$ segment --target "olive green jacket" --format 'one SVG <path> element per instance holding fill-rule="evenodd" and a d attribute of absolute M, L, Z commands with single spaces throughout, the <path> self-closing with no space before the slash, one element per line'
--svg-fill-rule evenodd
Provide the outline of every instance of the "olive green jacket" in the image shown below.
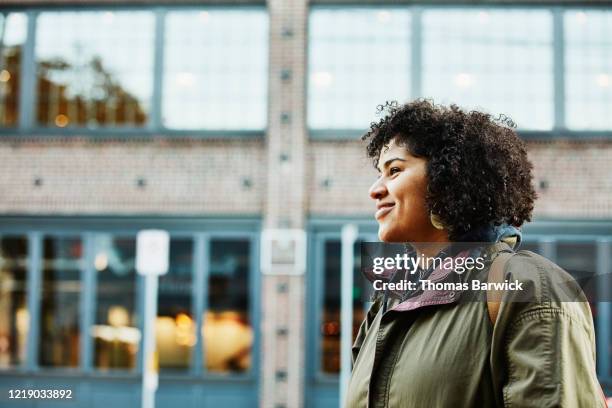
<path fill-rule="evenodd" d="M 465 407 L 604 407 L 603 395 L 596 376 L 594 328 L 589 304 L 577 286 L 573 288 L 578 301 L 568 301 L 568 282 L 574 283 L 570 275 L 545 258 L 528 251 L 519 251 L 505 263 L 505 279 L 523 281 L 523 292 L 511 291 L 505 293 L 495 326 L 490 321 L 486 300 L 478 301 L 462 302 L 453 294 L 400 311 L 399 300 L 389 300 L 387 312 L 382 313 L 382 298 L 373 304 L 359 330 L 353 349 L 353 371 L 348 388 L 346 406 L 351 408 L 364 407 L 448 408 Z M 477 273 L 474 269 L 462 275 L 467 280 L 478 279 L 486 283 L 490 261 Z M 502 243 L 485 248 L 484 252 L 491 260 L 500 251 Z M 534 296 L 539 301 L 519 302 L 517 296 Z"/>

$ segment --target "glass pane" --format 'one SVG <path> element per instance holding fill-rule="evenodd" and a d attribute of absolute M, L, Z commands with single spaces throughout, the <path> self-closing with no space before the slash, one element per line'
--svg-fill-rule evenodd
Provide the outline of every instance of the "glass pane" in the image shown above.
<path fill-rule="evenodd" d="M 0 237 L 0 369 L 23 364 L 26 358 L 26 344 L 29 327 L 29 314 L 26 301 L 26 290 L 28 259 L 28 243 L 26 237 Z"/>
<path fill-rule="evenodd" d="M 423 12 L 423 95 L 434 99 L 436 103 L 453 103 L 471 109 L 476 108 L 496 115 L 507 114 L 521 129 L 551 130 L 553 126 L 554 103 L 553 76 L 552 14 L 548 11 L 504 10 L 475 10 L 443 9 Z"/>
<path fill-rule="evenodd" d="M 333 9 L 315 8 L 310 15 L 309 27 L 308 74 L 308 124 L 311 129 L 366 129 L 371 121 L 375 118 L 376 106 L 390 100 L 406 101 L 410 94 L 410 25 L 410 15 L 408 11 L 395 9 L 367 8 Z"/>
<path fill-rule="evenodd" d="M 79 238 L 72 237 L 68 238 L 46 237 L 43 242 L 42 294 L 41 301 L 40 336 L 39 362 L 41 366 L 77 367 L 79 363 L 79 339 L 80 335 L 79 326 L 79 295 L 81 291 L 82 243 Z"/>
<path fill-rule="evenodd" d="M 267 16 L 264 10 L 209 10 L 205 11 L 180 11 L 168 13 L 166 19 L 162 122 L 166 127 L 181 129 L 264 129 L 266 125 L 267 106 L 268 40 Z"/>
<path fill-rule="evenodd" d="M 40 126 L 61 127 L 72 126 L 83 127 L 144 126 L 148 120 L 152 90 L 154 38 L 154 15 L 150 12 L 109 12 L 89 11 L 85 12 L 44 12 L 37 18 L 36 55 L 38 86 L 37 121 Z"/>
<path fill-rule="evenodd" d="M 195 344 L 195 326 L 192 311 L 192 284 L 193 268 L 192 261 L 193 245 L 191 239 L 178 239 L 172 238 L 170 244 L 170 261 L 168 273 L 159 277 L 158 296 L 158 315 L 156 325 L 156 342 L 159 355 L 159 369 L 186 370 L 190 365 L 192 351 Z"/>
<path fill-rule="evenodd" d="M 25 14 L 21 13 L 9 13 L 7 14 L 0 14 L 0 127 L 15 127 L 18 123 L 18 111 L 20 84 L 21 63 L 23 51 L 23 46 L 26 40 L 27 34 L 27 18 Z"/>
<path fill-rule="evenodd" d="M 252 349 L 254 335 L 249 308 L 250 300 L 250 241 L 246 239 L 237 240 L 215 239 L 211 241 L 210 252 L 211 259 L 209 280 L 208 309 L 204 316 L 202 334 L 207 370 L 215 372 L 245 372 L 251 367 Z"/>
<path fill-rule="evenodd" d="M 94 353 L 95 367 L 102 369 L 131 369 L 136 368 L 137 354 L 141 338 L 141 333 L 138 327 L 136 304 L 137 276 L 135 270 L 135 239 L 131 237 L 115 237 L 108 235 L 98 235 L 95 244 L 95 260 L 94 264 L 97 274 L 96 307 L 95 324 L 91 331 L 95 341 L 95 349 Z"/>
<path fill-rule="evenodd" d="M 603 10 L 583 11 L 567 11 L 564 16 L 565 34 L 565 51 L 566 123 L 568 128 L 590 130 L 612 130 L 612 12 Z"/>
<path fill-rule="evenodd" d="M 341 310 L 341 243 L 337 240 L 327 240 L 324 246 L 324 257 L 323 304 L 321 326 L 322 341 L 321 346 L 321 367 L 323 372 L 335 374 L 340 373 Z M 355 339 L 368 307 L 371 294 L 371 285 L 361 272 L 361 261 L 360 242 L 356 242 L 354 247 L 353 294 L 353 339 Z"/>
<path fill-rule="evenodd" d="M 539 242 L 535 241 L 523 241 L 525 242 L 521 242 L 521 244 L 519 248 L 519 250 L 523 250 L 530 251 L 537 254 L 541 254 L 540 246 Z"/>

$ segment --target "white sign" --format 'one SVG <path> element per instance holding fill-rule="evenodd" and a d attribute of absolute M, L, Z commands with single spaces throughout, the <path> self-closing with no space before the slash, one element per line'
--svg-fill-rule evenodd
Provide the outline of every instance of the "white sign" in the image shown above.
<path fill-rule="evenodd" d="M 163 275 L 167 273 L 169 265 L 169 244 L 170 238 L 168 232 L 163 230 L 141 230 L 137 236 L 136 261 L 136 268 L 138 273 L 144 275 Z"/>
<path fill-rule="evenodd" d="M 262 233 L 261 264 L 261 269 L 264 274 L 293 275 L 303 274 L 305 270 L 305 264 L 306 246 L 305 231 L 300 229 L 264 229 Z"/>

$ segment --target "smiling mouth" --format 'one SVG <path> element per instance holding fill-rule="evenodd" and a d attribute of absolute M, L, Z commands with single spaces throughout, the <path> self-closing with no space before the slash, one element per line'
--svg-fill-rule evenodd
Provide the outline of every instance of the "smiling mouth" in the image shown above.
<path fill-rule="evenodd" d="M 385 216 L 394 208 L 395 204 L 391 204 L 389 205 L 385 205 L 378 209 L 375 214 L 375 219 L 378 220 L 379 220 Z"/>

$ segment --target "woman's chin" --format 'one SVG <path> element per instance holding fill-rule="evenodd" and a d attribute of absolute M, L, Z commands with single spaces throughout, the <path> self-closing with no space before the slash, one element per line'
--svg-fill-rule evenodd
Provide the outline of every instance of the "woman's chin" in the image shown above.
<path fill-rule="evenodd" d="M 390 230 L 386 228 L 382 225 L 379 226 L 378 236 L 379 240 L 383 242 L 393 243 L 394 242 L 404 242 L 399 235 L 392 230 Z"/>

